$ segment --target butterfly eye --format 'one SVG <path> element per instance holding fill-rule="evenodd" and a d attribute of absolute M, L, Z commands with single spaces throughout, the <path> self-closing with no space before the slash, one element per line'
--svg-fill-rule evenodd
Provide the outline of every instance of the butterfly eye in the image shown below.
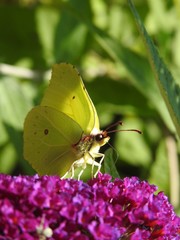
<path fill-rule="evenodd" d="M 103 132 L 96 135 L 95 138 L 96 141 L 99 142 L 104 139 L 108 137 L 107 133 L 108 132 L 104 131 Z"/>
<path fill-rule="evenodd" d="M 98 134 L 95 136 L 95 140 L 98 142 L 99 142 L 104 138 L 102 134 Z"/>

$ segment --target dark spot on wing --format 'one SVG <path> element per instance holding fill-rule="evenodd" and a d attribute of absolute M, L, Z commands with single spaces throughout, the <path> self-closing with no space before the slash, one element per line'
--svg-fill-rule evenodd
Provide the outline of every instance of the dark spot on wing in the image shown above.
<path fill-rule="evenodd" d="M 75 99 L 75 96 L 73 96 L 72 99 Z"/>
<path fill-rule="evenodd" d="M 45 129 L 44 132 L 45 135 L 48 135 L 49 131 L 48 129 Z"/>

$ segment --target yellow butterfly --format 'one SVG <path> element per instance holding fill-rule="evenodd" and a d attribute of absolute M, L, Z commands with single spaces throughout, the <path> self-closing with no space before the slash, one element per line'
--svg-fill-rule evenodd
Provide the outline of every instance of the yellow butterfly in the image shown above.
<path fill-rule="evenodd" d="M 24 157 L 40 175 L 58 175 L 64 178 L 68 176 L 74 177 L 74 172 L 76 168 L 81 168 L 78 178 L 79 180 L 87 164 L 92 165 L 92 174 L 95 165 L 98 168 L 94 175 L 95 178 L 97 174 L 100 171 L 102 162 L 105 154 L 99 153 L 99 148 L 108 142 L 109 138 L 107 131 L 100 131 L 99 126 L 99 120 L 94 106 L 87 92 L 80 76 L 75 67 L 70 64 L 64 63 L 53 65 L 51 80 L 40 105 L 33 108 L 28 114 L 25 120 L 24 127 Z M 95 162 L 95 158 L 101 158 L 99 162 Z"/>

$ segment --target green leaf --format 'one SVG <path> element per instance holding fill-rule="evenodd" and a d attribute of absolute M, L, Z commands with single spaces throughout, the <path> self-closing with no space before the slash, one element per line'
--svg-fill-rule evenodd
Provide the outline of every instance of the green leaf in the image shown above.
<path fill-rule="evenodd" d="M 25 96 L 22 88 L 22 84 L 18 83 L 17 79 L 8 77 L 3 77 L 5 78 L 1 78 L 0 85 L 0 115 L 2 119 L 3 122 L 12 127 L 19 130 L 22 130 L 24 119 L 26 115 L 29 105 L 28 106 L 26 95 Z"/>
<path fill-rule="evenodd" d="M 71 11 L 75 12 L 74 17 L 80 19 L 86 26 L 92 35 L 96 40 L 99 44 L 115 63 L 117 63 L 117 70 L 119 70 L 119 66 L 122 64 L 125 66 L 131 78 L 134 82 L 134 84 L 141 92 L 145 97 L 149 99 L 161 116 L 165 123 L 170 129 L 174 129 L 172 122 L 164 102 L 161 96 L 158 88 L 154 80 L 154 75 L 153 77 L 152 71 L 147 60 L 143 57 L 139 55 L 131 50 L 123 46 L 118 40 L 113 38 L 104 31 L 94 26 L 92 22 L 87 18 L 85 14 L 79 10 L 78 5 L 71 6 Z M 79 0 L 79 5 L 81 1 L 83 1 Z M 119 75 L 122 73 L 119 71 Z"/>
<path fill-rule="evenodd" d="M 144 116 L 148 116 L 157 115 L 157 112 L 151 108 L 149 108 L 149 103 L 147 99 L 147 98 L 132 86 L 124 81 L 114 81 L 111 79 L 107 78 L 104 76 L 102 77 L 97 78 L 92 82 L 88 83 L 88 82 L 85 83 L 88 91 L 92 99 L 98 110 L 98 108 L 103 108 L 105 113 L 121 114 L 129 112 L 134 112 L 138 114 L 140 114 Z M 111 104 L 111 107 L 106 106 Z M 103 92 L 102 89 L 102 85 L 103 87 Z M 96 89 L 96 91 L 93 90 Z"/>
<path fill-rule="evenodd" d="M 17 156 L 16 151 L 12 143 L 8 142 L 10 143 L 8 143 L 4 145 L 0 148 L 0 172 L 3 173 L 8 174 L 12 173 L 12 172 L 14 169 L 17 163 Z"/>
<path fill-rule="evenodd" d="M 87 38 L 87 34 L 88 32 L 86 27 L 82 21 L 80 21 L 78 17 L 74 18 L 74 14 L 78 15 L 77 14 L 77 12 L 73 10 L 74 6 L 75 6 L 87 16 L 91 17 L 91 14 L 89 1 L 79 1 L 71 0 L 69 5 L 69 2 L 64 3 L 64 5 L 60 13 L 61 13 L 61 18 L 60 18 L 56 28 L 56 31 L 54 43 L 54 54 L 57 61 L 62 61 L 74 63 L 82 57 L 85 47 Z"/>
<path fill-rule="evenodd" d="M 157 84 L 160 90 L 162 97 L 163 97 L 173 122 L 176 128 L 178 136 L 180 137 L 180 86 L 176 83 L 167 67 L 166 66 L 163 61 L 159 56 L 158 52 L 147 32 L 135 8 L 131 0 L 128 1 L 138 27 L 140 33 L 142 37 L 145 44 L 154 74 L 156 78 Z"/>
<path fill-rule="evenodd" d="M 147 132 L 142 132 L 145 134 L 140 134 L 133 132 L 120 132 L 116 134 L 116 139 L 115 148 L 118 152 L 121 160 L 133 166 L 139 167 L 143 167 L 143 169 L 146 169 L 150 165 L 152 157 L 151 154 L 152 154 L 150 149 L 148 145 L 145 141 L 143 137 L 146 133 Z M 122 129 L 130 129 L 134 126 L 139 129 L 143 129 L 142 126 L 143 126 L 143 122 L 138 119 L 128 118 L 123 120 L 125 124 L 119 128 Z M 153 134 L 156 135 L 156 133 Z"/>
<path fill-rule="evenodd" d="M 1 135 L 0 142 L 0 146 L 4 144 L 6 141 L 7 143 L 8 137 L 8 136 L 5 128 L 3 122 L 1 118 L 0 119 L 0 131 Z"/>
<path fill-rule="evenodd" d="M 117 158 L 117 154 L 115 154 L 114 150 L 110 148 L 105 152 L 105 158 L 103 164 L 104 168 L 104 172 L 107 173 L 108 173 L 114 178 L 120 178 L 120 177 L 115 165 L 115 159 Z"/>
<path fill-rule="evenodd" d="M 167 195 L 170 192 L 168 191 L 169 187 L 169 168 L 167 152 L 166 145 L 164 140 L 162 140 L 159 144 L 156 154 L 154 163 L 152 164 L 150 172 L 149 182 L 154 184 L 158 186 L 159 187 L 158 191 L 165 191 Z"/>
<path fill-rule="evenodd" d="M 40 67 L 44 66 L 44 61 L 42 57 L 41 51 L 41 47 L 38 36 L 36 30 L 35 14 L 36 8 L 31 8 L 21 7 L 20 4 L 14 4 L 10 6 L 9 4 L 1 4 L 0 11 L 0 33 L 1 31 L 0 46 L 1 51 L 0 54 L 1 62 L 9 63 L 13 64 L 18 62 L 19 60 L 26 59 L 30 59 L 32 64 Z M 8 18 L 8 24 L 6 23 Z"/>
<path fill-rule="evenodd" d="M 58 23 L 59 18 L 59 14 L 57 9 L 49 7 L 45 7 L 41 6 L 37 8 L 36 13 L 37 26 L 37 30 L 39 34 L 39 38 L 41 42 L 41 44 L 43 48 L 44 56 L 47 62 L 51 64 L 55 61 L 53 53 L 54 41 L 55 32 L 57 23 Z"/>

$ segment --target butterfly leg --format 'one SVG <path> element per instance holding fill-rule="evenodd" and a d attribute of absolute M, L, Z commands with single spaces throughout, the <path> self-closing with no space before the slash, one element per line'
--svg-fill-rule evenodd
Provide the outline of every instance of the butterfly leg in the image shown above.
<path fill-rule="evenodd" d="M 102 163 L 104 159 L 105 155 L 101 153 L 97 153 L 96 157 L 101 157 L 101 159 L 99 163 L 98 164 L 98 168 L 95 174 L 94 173 L 94 177 L 96 177 L 98 173 L 98 171 L 99 173 L 102 165 Z M 94 162 L 95 162 L 95 161 L 94 160 Z M 96 161 L 96 163 L 97 163 L 97 162 Z"/>
<path fill-rule="evenodd" d="M 91 152 L 87 152 L 85 157 L 86 161 L 89 165 L 92 165 L 91 172 L 91 177 L 93 178 L 94 167 L 95 163 L 95 159 L 92 155 Z"/>
<path fill-rule="evenodd" d="M 82 169 L 78 175 L 78 180 L 80 180 L 80 178 L 86 167 L 86 165 L 85 163 L 83 167 L 82 165 Z"/>
<path fill-rule="evenodd" d="M 66 177 L 69 173 L 69 171 L 67 171 L 61 178 L 61 179 L 65 179 Z"/>
<path fill-rule="evenodd" d="M 78 175 L 78 180 L 79 180 L 83 172 L 86 167 L 86 161 L 85 163 L 84 158 L 79 158 L 81 159 L 76 160 L 71 166 L 69 170 L 63 175 L 64 176 L 60 178 L 63 179 L 67 177 L 69 173 L 70 174 L 71 174 L 70 178 L 73 178 L 74 177 L 75 169 L 79 167 L 82 167 L 82 169 Z"/>
<path fill-rule="evenodd" d="M 92 166 L 91 171 L 91 176 L 93 179 L 94 166 L 96 162 L 95 163 L 95 159 L 92 155 L 91 152 L 86 152 L 85 157 L 84 155 L 85 163 L 86 163 Z"/>
<path fill-rule="evenodd" d="M 88 156 L 86 163 L 90 165 L 92 165 L 92 170 L 91 168 L 92 176 L 92 177 L 96 177 L 101 168 L 103 160 L 105 155 L 101 153 L 97 153 L 92 155 L 89 151 L 88 154 L 90 157 L 90 159 Z M 95 158 L 99 158 L 97 157 L 101 157 L 101 159 L 99 163 L 95 161 Z M 98 168 L 96 172 L 95 173 L 96 174 L 92 174 L 94 173 L 94 165 L 95 166 Z"/>
<path fill-rule="evenodd" d="M 74 166 L 76 162 L 76 160 L 71 166 L 69 170 L 60 178 L 62 179 L 64 179 L 71 173 L 70 179 L 71 178 L 75 177 L 74 176 Z"/>

